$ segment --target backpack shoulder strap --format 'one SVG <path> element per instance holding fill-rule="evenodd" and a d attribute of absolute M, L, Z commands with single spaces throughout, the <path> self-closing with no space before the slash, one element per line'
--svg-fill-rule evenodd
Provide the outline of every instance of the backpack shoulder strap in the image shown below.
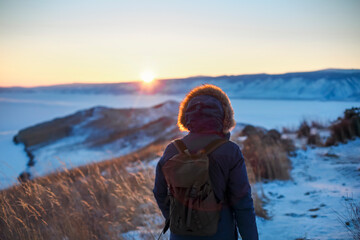
<path fill-rule="evenodd" d="M 184 153 L 184 152 L 187 148 L 185 144 L 179 139 L 177 139 L 173 141 L 173 143 L 178 151 L 180 153 Z"/>
<path fill-rule="evenodd" d="M 210 143 L 197 154 L 193 155 L 195 156 L 202 153 L 203 154 L 208 154 L 212 152 L 219 147 L 225 143 L 229 141 L 229 140 L 221 138 L 222 139 L 217 139 Z M 183 153 L 188 149 L 187 147 L 182 140 L 178 139 L 177 139 L 173 141 L 173 143 L 179 153 Z"/>
<path fill-rule="evenodd" d="M 229 140 L 221 138 L 221 139 L 214 140 L 214 141 L 209 144 L 203 149 L 203 153 L 208 154 L 212 152 L 219 147 L 225 143 L 229 141 Z"/>

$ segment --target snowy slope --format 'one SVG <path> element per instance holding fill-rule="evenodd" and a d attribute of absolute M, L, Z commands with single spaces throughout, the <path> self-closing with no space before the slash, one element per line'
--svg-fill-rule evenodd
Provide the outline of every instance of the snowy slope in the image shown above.
<path fill-rule="evenodd" d="M 138 82 L 126 83 L 96 84 L 75 84 L 30 88 L 0 88 L 0 92 L 50 92 L 73 93 L 96 94 L 132 94 L 136 93 L 153 94 L 175 94 L 180 95 L 185 93 L 196 86 L 207 83 L 213 84 L 222 87 L 228 95 L 233 98 L 254 99 L 281 99 L 336 100 L 345 101 L 356 100 L 360 100 L 360 70 L 327 69 L 325 70 L 310 72 L 303 72 L 280 74 L 261 74 L 209 77 L 203 76 L 180 79 L 172 79 L 162 80 L 152 83 L 152 85 L 144 85 Z"/>
<path fill-rule="evenodd" d="M 174 101 L 168 101 L 150 108 L 124 109 L 115 109 L 103 107 L 96 107 L 80 111 L 68 116 L 56 119 L 33 126 L 22 130 L 15 136 L 14 140 L 24 144 L 29 155 L 30 159 L 29 164 L 35 166 L 30 168 L 32 175 L 43 175 L 62 167 L 70 167 L 77 166 L 125 155 L 150 144 L 157 141 L 174 139 L 179 133 L 176 124 L 176 119 L 178 108 L 178 103 Z"/>
<path fill-rule="evenodd" d="M 297 156 L 292 158 L 293 169 L 291 173 L 292 181 L 274 181 L 257 186 L 257 190 L 263 188 L 264 193 L 269 199 L 268 203 L 265 207 L 273 218 L 270 220 L 266 220 L 258 219 L 258 226 L 261 239 L 275 240 L 298 239 L 352 239 L 347 230 L 339 221 L 339 214 L 346 217 L 347 213 L 346 202 L 359 201 L 360 197 L 360 138 L 338 146 L 301 150 L 297 151 Z"/>

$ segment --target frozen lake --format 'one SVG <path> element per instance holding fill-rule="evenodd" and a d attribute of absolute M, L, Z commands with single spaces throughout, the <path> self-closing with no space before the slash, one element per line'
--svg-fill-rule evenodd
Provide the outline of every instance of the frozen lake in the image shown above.
<path fill-rule="evenodd" d="M 185 95 L 156 95 L 152 96 L 142 95 L 115 95 L 81 94 L 19 93 L 15 94 L 3 93 L 0 96 L 0 149 L 2 154 L 0 156 L 0 188 L 6 187 L 10 184 L 16 182 L 16 177 L 24 170 L 28 160 L 23 150 L 23 147 L 14 145 L 12 141 L 13 136 L 21 129 L 38 123 L 67 115 L 79 110 L 96 106 L 104 106 L 118 108 L 149 107 L 158 104 L 167 100 L 173 100 L 180 101 Z M 232 104 L 235 112 L 235 118 L 237 122 L 248 123 L 261 126 L 268 128 L 297 127 L 303 119 L 316 120 L 322 122 L 333 120 L 342 115 L 344 110 L 351 107 L 360 106 L 360 102 L 309 101 L 289 100 L 259 100 L 231 99 Z"/>

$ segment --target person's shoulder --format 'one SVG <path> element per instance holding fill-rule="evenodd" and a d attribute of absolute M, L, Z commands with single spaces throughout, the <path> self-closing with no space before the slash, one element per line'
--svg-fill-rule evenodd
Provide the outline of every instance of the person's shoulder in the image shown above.
<path fill-rule="evenodd" d="M 240 147 L 234 142 L 229 140 L 226 142 L 218 148 L 218 150 L 231 151 L 231 152 L 236 151 L 240 151 Z"/>
<path fill-rule="evenodd" d="M 243 157 L 240 148 L 237 143 L 230 141 L 228 141 L 222 145 L 218 148 L 211 154 L 211 158 L 217 163 L 217 165 L 224 169 L 232 169 L 237 163 L 243 159 Z"/>
<path fill-rule="evenodd" d="M 160 157 L 159 163 L 162 165 L 169 159 L 177 153 L 177 150 L 172 140 L 166 147 L 161 158 Z"/>
<path fill-rule="evenodd" d="M 177 151 L 175 146 L 174 143 L 175 140 L 174 140 L 170 142 L 167 146 L 164 151 L 164 155 L 168 153 L 176 152 Z"/>
<path fill-rule="evenodd" d="M 243 159 L 243 154 L 241 150 L 239 145 L 235 142 L 229 140 L 217 149 L 214 152 L 215 155 L 220 156 L 220 155 L 227 158 L 232 159 Z"/>

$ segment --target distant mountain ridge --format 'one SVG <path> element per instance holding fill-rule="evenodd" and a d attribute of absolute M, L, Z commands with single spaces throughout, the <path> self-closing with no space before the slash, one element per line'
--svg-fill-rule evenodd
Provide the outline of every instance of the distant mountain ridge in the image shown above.
<path fill-rule="evenodd" d="M 0 88 L 0 93 L 9 92 L 46 92 L 69 93 L 100 94 L 167 94 L 171 95 L 176 94 L 185 94 L 194 87 L 203 84 L 213 84 L 220 87 L 232 98 L 255 99 L 282 99 L 305 100 L 327 100 L 350 101 L 356 101 L 360 100 L 360 69 L 325 69 L 325 70 L 306 72 L 296 72 L 281 74 L 264 74 L 228 75 L 214 77 L 202 76 L 174 79 L 168 79 L 160 80 L 148 85 L 138 82 L 114 83 L 92 84 L 71 84 L 26 88 L 17 87 L 9 88 Z"/>

